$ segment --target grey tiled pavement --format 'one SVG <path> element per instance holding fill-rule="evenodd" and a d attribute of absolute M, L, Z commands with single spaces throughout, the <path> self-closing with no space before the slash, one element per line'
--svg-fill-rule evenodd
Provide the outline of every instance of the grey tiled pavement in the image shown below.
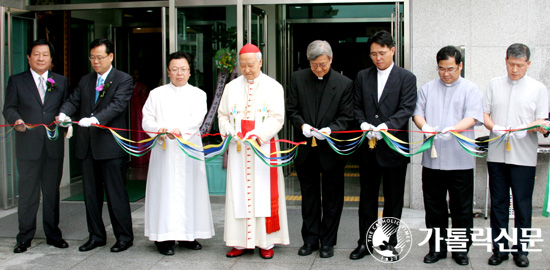
<path fill-rule="evenodd" d="M 66 239 L 70 246 L 68 249 L 58 249 L 46 244 L 43 234 L 36 237 L 32 242 L 32 246 L 26 253 L 14 254 L 15 236 L 0 238 L 0 269 L 130 269 L 134 270 L 145 269 L 326 269 L 339 269 L 518 269 L 511 259 L 496 267 L 489 266 L 486 261 L 490 255 L 483 247 L 473 247 L 469 253 L 470 266 L 459 266 L 449 257 L 431 265 L 424 264 L 422 260 L 427 251 L 427 246 L 417 246 L 424 239 L 425 233 L 418 230 L 424 227 L 424 210 L 404 209 L 403 220 L 411 229 L 413 245 L 409 254 L 399 262 L 391 264 L 382 263 L 369 256 L 357 261 L 349 260 L 348 256 L 355 247 L 357 238 L 357 207 L 347 206 L 343 213 L 334 257 L 326 259 L 320 258 L 317 252 L 305 257 L 297 255 L 298 248 L 303 244 L 300 235 L 301 222 L 300 207 L 293 203 L 288 208 L 289 223 L 291 240 L 289 246 L 276 246 L 274 259 L 268 260 L 260 259 L 258 251 L 236 258 L 226 258 L 225 253 L 230 250 L 223 243 L 224 198 L 219 196 L 211 196 L 216 235 L 212 239 L 200 240 L 204 248 L 198 252 L 177 247 L 175 256 L 164 256 L 158 253 L 153 243 L 147 240 L 143 235 L 144 213 L 143 200 L 133 204 L 133 222 L 135 237 L 134 246 L 128 250 L 120 253 L 112 253 L 108 250 L 115 242 L 111 226 L 106 227 L 109 236 L 107 246 L 87 252 L 79 252 L 77 247 L 86 241 L 86 224 L 81 224 L 80 232 L 70 234 L 79 236 Z M 550 245 L 546 242 L 540 244 L 541 252 L 529 254 L 531 264 L 530 269 L 550 270 Z M 550 220 L 540 216 L 540 209 L 535 209 L 533 217 L 533 227 L 542 229 L 543 240 L 550 241 Z M 475 227 L 489 227 L 489 221 L 482 218 L 475 218 Z M 6 216 L 16 210 L 0 210 L 0 217 Z M 62 219 L 72 218 L 61 216 Z"/>

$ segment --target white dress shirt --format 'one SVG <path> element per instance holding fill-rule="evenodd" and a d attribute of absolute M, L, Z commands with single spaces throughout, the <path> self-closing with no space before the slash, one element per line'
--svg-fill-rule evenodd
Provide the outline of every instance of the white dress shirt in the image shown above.
<path fill-rule="evenodd" d="M 393 61 L 392 63 L 389 67 L 384 70 L 381 70 L 377 68 L 377 81 L 378 97 L 378 101 L 379 101 L 382 94 L 387 81 L 390 73 L 394 65 Z"/>

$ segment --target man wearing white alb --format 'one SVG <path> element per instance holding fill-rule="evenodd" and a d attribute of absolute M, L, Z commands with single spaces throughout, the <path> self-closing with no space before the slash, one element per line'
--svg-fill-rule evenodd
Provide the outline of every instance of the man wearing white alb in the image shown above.
<path fill-rule="evenodd" d="M 190 64 L 193 60 L 189 54 L 176 52 L 168 56 L 168 73 L 171 83 L 154 89 L 150 94 L 143 108 L 143 130 L 150 132 L 169 132 L 160 138 L 158 144 L 152 149 L 147 180 L 145 210 L 145 236 L 154 241 L 160 253 L 166 255 L 173 255 L 175 242 L 178 241 L 180 246 L 195 250 L 201 249 L 201 244 L 194 239 L 205 239 L 210 238 L 214 235 L 214 231 L 204 161 L 190 158 L 179 148 L 176 136 L 180 136 L 185 140 L 202 147 L 201 135 L 199 129 L 207 112 L 206 95 L 202 90 L 187 83 L 190 76 Z M 158 133 L 147 133 L 152 137 Z"/>

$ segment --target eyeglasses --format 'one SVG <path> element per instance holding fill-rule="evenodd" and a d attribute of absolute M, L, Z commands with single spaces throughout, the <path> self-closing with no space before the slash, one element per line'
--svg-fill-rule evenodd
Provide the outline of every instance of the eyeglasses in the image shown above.
<path fill-rule="evenodd" d="M 387 51 L 371 52 L 370 55 L 371 58 L 377 58 L 379 56 L 384 57 L 389 51 L 388 49 Z"/>
<path fill-rule="evenodd" d="M 455 67 L 447 68 L 442 67 L 438 67 L 438 72 L 443 73 L 453 73 L 458 70 L 459 70 L 458 66 Z"/>
<path fill-rule="evenodd" d="M 173 73 L 178 73 L 178 71 L 180 71 L 184 73 L 185 72 L 189 71 L 189 67 L 172 67 L 174 68 L 169 68 L 169 70 Z"/>
<path fill-rule="evenodd" d="M 319 67 L 324 68 L 328 66 L 329 64 L 329 62 L 325 62 L 317 64 L 315 63 L 311 63 L 310 61 L 310 64 L 311 68 L 316 69 Z"/>
<path fill-rule="evenodd" d="M 100 61 L 108 57 L 108 55 L 106 56 L 90 56 L 89 59 L 91 61 L 95 61 L 97 59 L 99 61 Z"/>

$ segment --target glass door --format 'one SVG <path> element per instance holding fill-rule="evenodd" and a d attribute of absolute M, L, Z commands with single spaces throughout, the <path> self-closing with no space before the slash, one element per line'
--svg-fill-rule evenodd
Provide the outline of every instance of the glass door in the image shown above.
<path fill-rule="evenodd" d="M 404 54 L 403 47 L 404 49 L 403 24 L 403 13 L 404 7 L 403 3 L 397 2 L 395 4 L 394 10 L 391 15 L 391 33 L 394 39 L 396 48 L 395 53 L 394 60 L 397 66 L 404 67 Z"/>
<path fill-rule="evenodd" d="M 30 13 L 26 11 L 14 10 L 9 10 L 2 7 L 2 23 L 5 27 L 1 28 L 1 33 L 4 46 L 2 52 L 2 58 L 4 61 L 2 71 L 2 88 L 0 102 L 2 105 L 9 76 L 25 71 L 28 67 L 26 56 L 26 49 L 29 43 L 34 40 L 36 35 L 34 13 Z M 6 134 L 10 129 L 6 127 L 0 130 L 0 195 L 0 205 L 5 209 L 11 208 L 17 206 L 18 202 L 18 175 L 16 167 L 15 150 L 15 136 Z M 2 116 L 0 123 L 2 125 L 7 124 Z"/>
<path fill-rule="evenodd" d="M 267 54 L 268 50 L 267 39 L 267 23 L 268 19 L 265 11 L 257 7 L 251 5 L 247 5 L 246 8 L 245 31 L 247 35 L 246 41 L 255 45 L 259 48 L 262 53 L 262 72 L 267 75 Z"/>

